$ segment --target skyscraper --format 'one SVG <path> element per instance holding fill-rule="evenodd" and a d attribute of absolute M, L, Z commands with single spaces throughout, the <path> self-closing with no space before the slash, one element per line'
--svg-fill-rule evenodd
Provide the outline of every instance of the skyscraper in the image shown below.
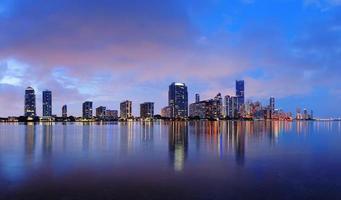
<path fill-rule="evenodd" d="M 236 96 L 238 99 L 238 105 L 240 106 L 244 104 L 245 102 L 245 95 L 244 80 L 236 80 Z"/>
<path fill-rule="evenodd" d="M 201 102 L 200 101 L 200 95 L 199 94 L 195 94 L 195 103 Z"/>
<path fill-rule="evenodd" d="M 231 118 L 232 116 L 232 110 L 231 97 L 230 95 L 226 95 L 224 99 L 225 109 L 225 117 Z"/>
<path fill-rule="evenodd" d="M 147 118 L 153 118 L 154 114 L 154 103 L 152 102 L 146 102 L 141 104 L 140 105 L 140 117 L 144 119 Z"/>
<path fill-rule="evenodd" d="M 52 92 L 48 90 L 44 90 L 46 91 L 43 91 L 42 96 L 43 112 L 43 116 L 49 117 L 52 116 Z"/>
<path fill-rule="evenodd" d="M 269 101 L 270 105 L 269 104 L 270 108 L 270 109 L 272 113 L 274 112 L 275 108 L 275 98 L 274 97 L 270 97 L 270 103 Z"/>
<path fill-rule="evenodd" d="M 94 104 L 90 101 L 86 101 L 85 103 L 84 101 L 82 108 L 83 118 L 87 119 L 91 119 L 93 115 L 93 110 L 92 105 Z"/>
<path fill-rule="evenodd" d="M 67 105 L 63 105 L 62 110 L 62 117 L 65 118 L 68 116 L 67 113 Z"/>
<path fill-rule="evenodd" d="M 172 109 L 171 118 L 186 118 L 188 115 L 188 97 L 187 86 L 183 83 L 177 83 L 173 82 L 169 87 L 169 91 L 168 100 L 169 106 L 173 108 Z"/>
<path fill-rule="evenodd" d="M 120 118 L 125 120 L 126 119 L 131 118 L 132 116 L 132 101 L 127 100 L 125 101 L 120 103 Z"/>
<path fill-rule="evenodd" d="M 33 88 L 31 87 L 27 87 L 25 91 L 25 100 L 24 111 L 24 115 L 27 117 L 32 117 L 36 116 L 36 103 L 35 92 Z"/>

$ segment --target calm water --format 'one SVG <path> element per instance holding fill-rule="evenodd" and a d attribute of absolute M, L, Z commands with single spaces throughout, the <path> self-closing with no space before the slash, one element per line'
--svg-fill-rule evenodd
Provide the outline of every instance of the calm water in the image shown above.
<path fill-rule="evenodd" d="M 0 124 L 0 199 L 134 199 L 341 199 L 341 122 L 335 122 L 172 122 L 137 123 L 89 124 L 76 123 L 72 124 Z"/>

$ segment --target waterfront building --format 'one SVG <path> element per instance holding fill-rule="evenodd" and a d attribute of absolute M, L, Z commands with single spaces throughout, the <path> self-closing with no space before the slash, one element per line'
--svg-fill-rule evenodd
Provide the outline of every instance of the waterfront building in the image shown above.
<path fill-rule="evenodd" d="M 231 118 L 232 114 L 230 113 L 232 113 L 231 108 L 231 97 L 230 95 L 226 95 L 224 98 L 224 105 L 225 113 L 225 117 L 230 118 Z"/>
<path fill-rule="evenodd" d="M 106 115 L 106 107 L 102 106 L 98 107 L 96 109 L 96 117 L 100 119 L 104 119 Z"/>
<path fill-rule="evenodd" d="M 111 120 L 117 120 L 118 118 L 118 111 L 116 110 L 108 110 L 110 109 L 106 110 L 105 114 L 106 118 L 106 119 Z"/>
<path fill-rule="evenodd" d="M 131 118 L 132 118 L 132 101 L 127 100 L 125 101 L 120 103 L 120 118 L 124 120 Z"/>
<path fill-rule="evenodd" d="M 87 101 L 83 103 L 82 111 L 83 115 L 83 118 L 87 119 L 91 119 L 93 115 L 93 103 L 91 101 Z"/>
<path fill-rule="evenodd" d="M 173 110 L 172 112 L 172 107 L 171 106 L 167 106 L 161 109 L 161 116 L 164 118 L 171 118 L 172 116 Z"/>
<path fill-rule="evenodd" d="M 208 100 L 204 100 L 202 101 L 196 102 L 189 105 L 189 117 L 194 118 L 207 119 L 208 117 L 208 110 L 209 104 L 210 104 Z"/>
<path fill-rule="evenodd" d="M 236 103 L 240 106 L 244 104 L 245 102 L 245 93 L 244 80 L 237 80 L 236 83 L 236 95 L 238 102 Z"/>
<path fill-rule="evenodd" d="M 33 88 L 31 87 L 27 87 L 25 91 L 25 100 L 24 111 L 24 115 L 27 117 L 35 117 L 36 115 L 36 101 L 35 92 Z"/>
<path fill-rule="evenodd" d="M 62 116 L 63 118 L 67 118 L 68 117 L 67 110 L 67 105 L 63 105 L 62 108 Z"/>
<path fill-rule="evenodd" d="M 239 110 L 240 106 L 239 104 L 240 100 L 239 97 L 235 96 L 234 96 L 232 97 L 231 98 L 230 105 L 231 111 L 230 115 L 232 119 L 233 118 L 234 119 L 239 117 Z"/>
<path fill-rule="evenodd" d="M 149 118 L 153 118 L 154 116 L 154 103 L 152 102 L 146 102 L 141 104 L 140 105 L 140 117 L 144 119 Z"/>
<path fill-rule="evenodd" d="M 222 117 L 222 98 L 220 93 L 218 93 L 215 97 L 215 98 L 207 100 L 197 102 L 190 104 L 189 109 L 189 117 L 193 118 L 208 119 L 221 119 Z"/>
<path fill-rule="evenodd" d="M 42 92 L 42 96 L 43 112 L 43 116 L 46 117 L 51 117 L 52 115 L 52 92 L 48 90 L 46 90 Z"/>
<path fill-rule="evenodd" d="M 272 112 L 275 110 L 275 98 L 274 97 L 270 97 L 270 104 L 269 105 Z"/>
<path fill-rule="evenodd" d="M 171 116 L 171 118 L 187 118 L 188 114 L 188 95 L 187 86 L 183 83 L 177 83 L 173 82 L 169 87 L 168 100 L 168 105 L 173 108 L 170 110 L 172 111 Z"/>

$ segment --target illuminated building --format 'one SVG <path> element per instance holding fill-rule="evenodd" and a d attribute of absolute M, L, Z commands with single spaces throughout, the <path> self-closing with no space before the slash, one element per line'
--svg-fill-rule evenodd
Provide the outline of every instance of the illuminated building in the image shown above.
<path fill-rule="evenodd" d="M 270 97 L 270 103 L 269 107 L 270 105 L 270 109 L 273 113 L 275 109 L 275 98 L 274 97 Z"/>
<path fill-rule="evenodd" d="M 82 108 L 83 118 L 87 119 L 91 119 L 93 115 L 93 110 L 92 105 L 94 104 L 90 101 L 86 101 L 85 103 L 84 101 Z"/>
<path fill-rule="evenodd" d="M 67 113 L 67 105 L 63 105 L 62 108 L 62 117 L 65 118 L 68 116 Z"/>
<path fill-rule="evenodd" d="M 239 106 L 238 108 L 239 110 L 239 107 L 245 103 L 245 93 L 244 80 L 237 80 L 236 83 L 236 92 L 237 102 L 238 100 L 237 105 Z"/>
<path fill-rule="evenodd" d="M 32 117 L 36 116 L 36 103 L 35 92 L 33 88 L 31 87 L 27 87 L 25 91 L 25 100 L 24 111 L 24 115 L 27 117 Z"/>
<path fill-rule="evenodd" d="M 231 97 L 230 95 L 226 95 L 224 98 L 225 115 L 225 117 L 230 118 L 232 118 L 232 110 L 231 101 Z"/>
<path fill-rule="evenodd" d="M 106 114 L 106 107 L 102 106 L 98 107 L 96 109 L 96 117 L 100 119 L 104 119 Z"/>
<path fill-rule="evenodd" d="M 49 117 L 52 116 L 52 92 L 48 90 L 44 90 L 46 91 L 43 91 L 42 96 L 43 112 L 43 116 L 45 117 Z"/>
<path fill-rule="evenodd" d="M 141 104 L 140 105 L 140 117 L 144 119 L 149 118 L 153 118 L 154 114 L 154 103 L 152 102 L 146 102 Z"/>
<path fill-rule="evenodd" d="M 222 98 L 220 93 L 218 93 L 214 99 L 211 99 L 197 102 L 190 104 L 189 109 L 189 115 L 191 118 L 210 119 L 218 119 L 222 118 L 222 108 L 223 110 L 222 103 Z"/>
<path fill-rule="evenodd" d="M 239 98 L 239 97 L 234 96 L 232 97 L 231 98 L 230 105 L 230 109 L 231 113 L 230 118 L 233 118 L 234 119 L 239 117 L 239 107 L 240 107 L 238 103 L 240 99 Z"/>
<path fill-rule="evenodd" d="M 132 118 L 132 101 L 127 100 L 125 101 L 120 103 L 120 118 L 124 120 L 131 118 Z"/>
<path fill-rule="evenodd" d="M 173 108 L 172 109 L 171 118 L 186 118 L 188 115 L 188 97 L 187 86 L 183 83 L 177 83 L 173 82 L 169 87 L 168 100 L 168 105 Z"/>

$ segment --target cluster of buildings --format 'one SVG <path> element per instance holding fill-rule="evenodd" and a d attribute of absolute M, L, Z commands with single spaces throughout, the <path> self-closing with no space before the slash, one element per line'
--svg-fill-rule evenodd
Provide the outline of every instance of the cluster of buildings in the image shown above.
<path fill-rule="evenodd" d="M 147 120 L 152 120 L 156 118 L 176 120 L 193 120 L 198 119 L 215 120 L 232 119 L 255 120 L 271 119 L 280 120 L 293 120 L 292 113 L 287 113 L 280 109 L 275 109 L 275 97 L 270 97 L 268 105 L 263 106 L 260 102 L 245 101 L 245 85 L 244 80 L 237 80 L 235 84 L 235 96 L 227 95 L 223 96 L 219 93 L 211 99 L 201 100 L 199 94 L 195 94 L 195 102 L 188 104 L 188 91 L 187 86 L 183 83 L 178 83 L 174 82 L 169 86 L 168 95 L 168 106 L 161 109 L 161 115 L 154 115 L 154 102 L 145 102 L 140 104 L 140 116 L 137 118 L 132 115 L 132 101 L 126 100 L 120 103 L 120 111 L 108 109 L 104 106 L 99 106 L 93 111 L 93 101 L 85 101 L 82 105 L 82 117 L 76 118 L 72 116 L 68 116 L 67 104 L 62 106 L 62 116 L 58 117 L 52 113 L 52 92 L 48 90 L 42 91 L 42 117 L 38 117 L 36 113 L 36 98 L 35 91 L 32 87 L 28 87 L 25 91 L 25 97 L 24 116 L 19 117 L 19 121 L 28 121 L 32 120 L 49 121 L 97 121 L 132 120 L 136 119 Z M 309 112 L 305 109 L 301 113 L 301 109 L 297 109 L 296 120 L 309 120 L 313 119 L 313 112 Z"/>

